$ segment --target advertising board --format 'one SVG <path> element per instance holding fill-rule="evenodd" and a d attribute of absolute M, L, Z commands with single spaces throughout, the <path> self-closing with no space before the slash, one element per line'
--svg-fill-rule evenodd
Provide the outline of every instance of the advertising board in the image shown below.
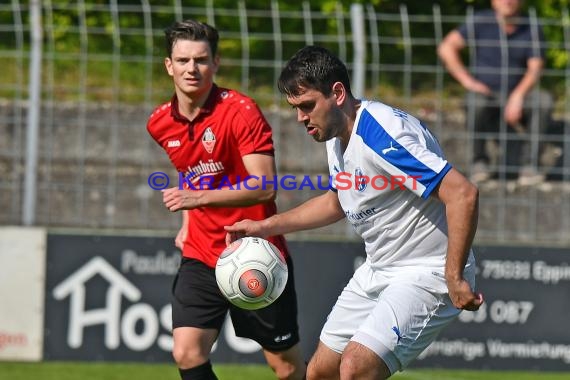
<path fill-rule="evenodd" d="M 44 358 L 52 360 L 164 361 L 172 361 L 170 353 L 172 346 L 169 296 L 180 255 L 171 238 L 103 236 L 48 235 Z M 465 312 L 414 362 L 413 367 L 566 370 L 570 361 L 570 332 L 563 324 L 570 312 L 570 303 L 566 302 L 570 289 L 570 255 L 563 249 L 545 248 L 483 246 L 476 248 L 478 263 L 478 289 L 484 293 L 486 301 L 478 312 Z M 316 347 L 321 327 L 337 297 L 354 271 L 364 261 L 363 246 L 357 243 L 290 241 L 289 246 L 294 260 L 296 284 L 299 303 L 299 322 L 304 355 L 308 358 Z M 264 363 L 260 346 L 253 341 L 236 337 L 230 323 L 226 323 L 212 353 L 213 362 Z"/>
<path fill-rule="evenodd" d="M 3 227 L 0 230 L 0 360 L 37 361 L 42 360 L 43 332 L 43 314 L 46 238 L 46 230 L 39 228 Z"/>

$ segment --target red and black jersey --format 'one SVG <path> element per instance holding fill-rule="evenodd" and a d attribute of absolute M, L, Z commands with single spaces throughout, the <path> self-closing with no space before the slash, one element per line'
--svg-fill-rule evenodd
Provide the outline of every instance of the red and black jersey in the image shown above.
<path fill-rule="evenodd" d="M 176 95 L 167 103 L 157 107 L 148 119 L 147 130 L 157 143 L 165 150 L 176 170 L 184 176 L 183 182 L 189 188 L 211 188 L 213 192 L 222 187 L 234 188 L 237 183 L 244 181 L 249 174 L 243 163 L 242 156 L 255 153 L 274 155 L 271 128 L 256 103 L 250 98 L 236 91 L 218 87 L 214 85 L 206 102 L 197 117 L 191 122 L 179 113 Z M 223 227 L 243 219 L 262 220 L 276 213 L 276 206 L 273 201 L 246 207 L 205 207 L 189 210 L 189 225 L 187 239 L 184 245 L 183 256 L 197 259 L 214 268 L 219 255 L 226 246 L 225 241 L 226 232 Z M 280 235 L 268 238 L 287 256 L 288 254 L 284 238 Z"/>

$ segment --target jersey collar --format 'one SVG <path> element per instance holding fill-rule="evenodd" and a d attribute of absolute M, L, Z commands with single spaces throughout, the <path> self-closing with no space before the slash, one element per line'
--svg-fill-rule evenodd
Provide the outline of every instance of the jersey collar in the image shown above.
<path fill-rule="evenodd" d="M 199 115 L 208 114 L 212 113 L 217 99 L 220 92 L 218 86 L 214 83 L 206 100 L 204 104 L 200 109 Z M 175 93 L 171 99 L 171 116 L 176 120 L 182 122 L 188 123 L 189 121 L 186 117 L 180 114 L 178 104 L 178 99 Z"/>

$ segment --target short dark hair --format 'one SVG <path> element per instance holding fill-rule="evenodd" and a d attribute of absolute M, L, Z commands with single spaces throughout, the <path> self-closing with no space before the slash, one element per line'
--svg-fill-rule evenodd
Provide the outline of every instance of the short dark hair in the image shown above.
<path fill-rule="evenodd" d="M 190 19 L 187 20 L 175 22 L 164 31 L 166 39 L 166 48 L 167 56 L 171 58 L 173 47 L 177 40 L 206 41 L 208 42 L 212 55 L 215 56 L 217 52 L 219 36 L 217 30 L 213 27 L 205 23 L 204 23 Z"/>
<path fill-rule="evenodd" d="M 327 96 L 331 95 L 332 89 L 332 85 L 336 82 L 341 82 L 345 87 L 348 93 L 351 94 L 349 75 L 345 64 L 335 55 L 325 48 L 316 46 L 308 46 L 297 51 L 282 70 L 277 84 L 279 91 L 283 94 L 290 96 L 297 96 L 301 94 L 301 88 L 312 89 L 317 90 Z"/>

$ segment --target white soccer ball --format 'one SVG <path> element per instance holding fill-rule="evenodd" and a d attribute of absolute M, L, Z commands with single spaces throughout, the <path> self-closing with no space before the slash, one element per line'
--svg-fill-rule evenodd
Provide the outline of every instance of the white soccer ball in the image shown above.
<path fill-rule="evenodd" d="M 288 269 L 285 259 L 277 247 L 267 240 L 257 237 L 244 237 L 233 242 L 224 250 L 218 259 L 215 270 L 216 280 L 222 294 L 233 304 L 243 309 L 254 310 L 268 306 L 280 296 L 286 285 L 288 277 Z"/>

